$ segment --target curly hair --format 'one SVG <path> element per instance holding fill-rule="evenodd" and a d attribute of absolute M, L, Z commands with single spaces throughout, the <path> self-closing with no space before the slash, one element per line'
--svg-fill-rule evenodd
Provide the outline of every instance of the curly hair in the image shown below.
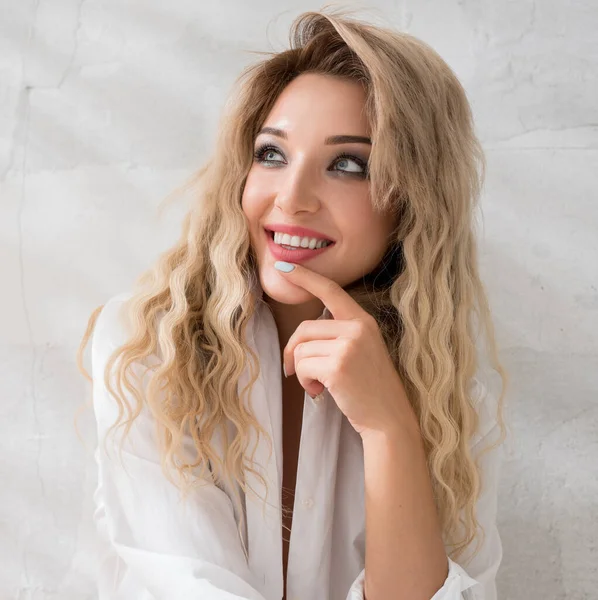
<path fill-rule="evenodd" d="M 344 288 L 376 320 L 419 422 L 445 543 L 453 547 L 449 554 L 455 561 L 475 538 L 478 527 L 475 506 L 481 490 L 480 470 L 469 446 L 480 420 L 470 386 L 480 366 L 476 343 L 479 333 L 485 333 L 493 367 L 503 382 L 495 416 L 502 435 L 486 452 L 505 441 L 506 429 L 502 414 L 507 377 L 499 359 L 487 296 L 479 275 L 474 218 L 485 173 L 485 157 L 474 131 L 472 114 L 464 89 L 449 66 L 431 47 L 411 35 L 355 19 L 344 10 L 304 12 L 292 22 L 289 50 L 260 53 L 266 56 L 243 70 L 221 116 L 215 152 L 183 188 L 194 191 L 194 202 L 184 219 L 179 240 L 136 280 L 134 291 L 123 307 L 131 327 L 130 337 L 111 354 L 104 373 L 105 384 L 119 404 L 119 417 L 111 429 L 125 426 L 125 437 L 145 403 L 156 421 L 164 474 L 172 480 L 166 465 L 174 466 L 181 489 L 207 481 L 236 481 L 247 494 L 243 472 L 250 470 L 267 485 L 255 467 L 248 445 L 251 430 L 268 437 L 241 397 L 257 381 L 260 360 L 245 342 L 246 328 L 262 298 L 254 292 L 257 264 L 241 202 L 255 138 L 277 98 L 288 83 L 302 73 L 317 73 L 360 82 L 366 91 L 366 111 L 372 130 L 373 145 L 368 165 L 373 209 L 390 212 L 398 222 L 383 260 L 373 272 Z M 148 368 L 151 376 L 143 391 L 129 379 L 135 367 L 153 355 L 160 358 Z M 91 381 L 83 366 L 83 354 L 103 305 L 93 311 L 77 353 L 78 368 Z M 183 435 L 191 435 L 197 451 L 193 464 L 181 460 Z M 226 439 L 225 461 L 221 461 L 209 441 L 218 428 Z M 239 393 L 236 385 L 247 364 L 251 367 L 250 383 Z M 227 422 L 234 423 L 235 437 L 228 439 Z M 114 368 L 114 387 L 109 377 Z M 132 407 L 126 393 L 137 405 Z"/>

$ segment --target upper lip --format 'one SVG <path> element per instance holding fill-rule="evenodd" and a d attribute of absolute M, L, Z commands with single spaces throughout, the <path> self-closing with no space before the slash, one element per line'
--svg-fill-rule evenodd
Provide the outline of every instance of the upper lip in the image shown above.
<path fill-rule="evenodd" d="M 326 240 L 334 242 L 331 238 L 324 234 L 315 230 L 303 227 L 281 224 L 271 224 L 263 226 L 266 230 L 284 233 L 294 236 L 314 238 L 321 240 Z"/>

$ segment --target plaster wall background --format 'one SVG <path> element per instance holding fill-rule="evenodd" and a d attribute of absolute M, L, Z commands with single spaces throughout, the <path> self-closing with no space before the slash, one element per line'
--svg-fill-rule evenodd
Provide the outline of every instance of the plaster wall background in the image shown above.
<path fill-rule="evenodd" d="M 94 424 L 88 411 L 78 421 L 83 441 L 77 438 L 72 418 L 90 392 L 73 361 L 90 310 L 129 287 L 133 279 L 177 239 L 184 206 L 158 216 L 157 205 L 211 153 L 218 117 L 233 81 L 244 65 L 255 59 L 246 51 L 280 49 L 286 45 L 288 25 L 303 10 L 321 8 L 319 3 L 220 0 L 216 3 L 103 0 L 0 0 L 0 391 L 0 598 L 24 600 L 81 600 L 95 598 L 95 533 L 91 519 L 96 473 L 93 460 Z M 455 70 L 468 92 L 489 164 L 483 200 L 484 235 L 480 242 L 482 269 L 494 313 L 503 359 L 511 374 L 508 414 L 515 435 L 503 472 L 499 503 L 499 523 L 505 555 L 498 576 L 499 598 L 514 600 L 594 599 L 598 588 L 597 501 L 598 416 L 595 405 L 598 386 L 598 212 L 596 170 L 598 163 L 598 5 L 595 0 L 547 1 L 402 0 L 369 2 L 388 22 L 429 42 Z"/>

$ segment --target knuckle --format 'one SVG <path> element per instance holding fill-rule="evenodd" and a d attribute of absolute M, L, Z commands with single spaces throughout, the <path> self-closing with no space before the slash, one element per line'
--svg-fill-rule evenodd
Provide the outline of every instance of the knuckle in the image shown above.
<path fill-rule="evenodd" d="M 354 324 L 355 332 L 355 336 L 360 337 L 367 333 L 370 329 L 370 325 L 367 319 L 362 319 L 364 320 L 359 320 L 355 321 L 355 326 Z"/>
<path fill-rule="evenodd" d="M 342 344 L 340 353 L 339 354 L 339 359 L 342 363 L 351 354 L 355 345 L 355 340 L 351 338 L 343 339 L 343 344 Z"/>

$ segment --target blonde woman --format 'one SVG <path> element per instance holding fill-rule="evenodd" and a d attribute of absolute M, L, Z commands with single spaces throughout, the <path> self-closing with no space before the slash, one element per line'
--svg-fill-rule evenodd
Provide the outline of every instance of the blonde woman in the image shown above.
<path fill-rule="evenodd" d="M 93 312 L 77 357 L 82 371 L 83 351 L 91 337 L 93 400 L 98 429 L 98 482 L 94 520 L 107 545 L 99 580 L 100 599 L 219 600 L 390 600 L 494 600 L 502 548 L 496 522 L 501 443 L 507 435 L 502 414 L 504 388 L 497 400 L 481 380 L 476 342 L 480 331 L 486 335 L 493 365 L 505 383 L 507 378 L 498 360 L 490 312 L 478 271 L 474 220 L 483 174 L 484 160 L 464 90 L 446 63 L 428 46 L 409 35 L 363 22 L 339 10 L 303 13 L 293 24 L 290 50 L 272 54 L 243 71 L 223 116 L 213 157 L 197 174 L 197 202 L 186 218 L 180 239 L 130 291 L 117 295 Z"/>

